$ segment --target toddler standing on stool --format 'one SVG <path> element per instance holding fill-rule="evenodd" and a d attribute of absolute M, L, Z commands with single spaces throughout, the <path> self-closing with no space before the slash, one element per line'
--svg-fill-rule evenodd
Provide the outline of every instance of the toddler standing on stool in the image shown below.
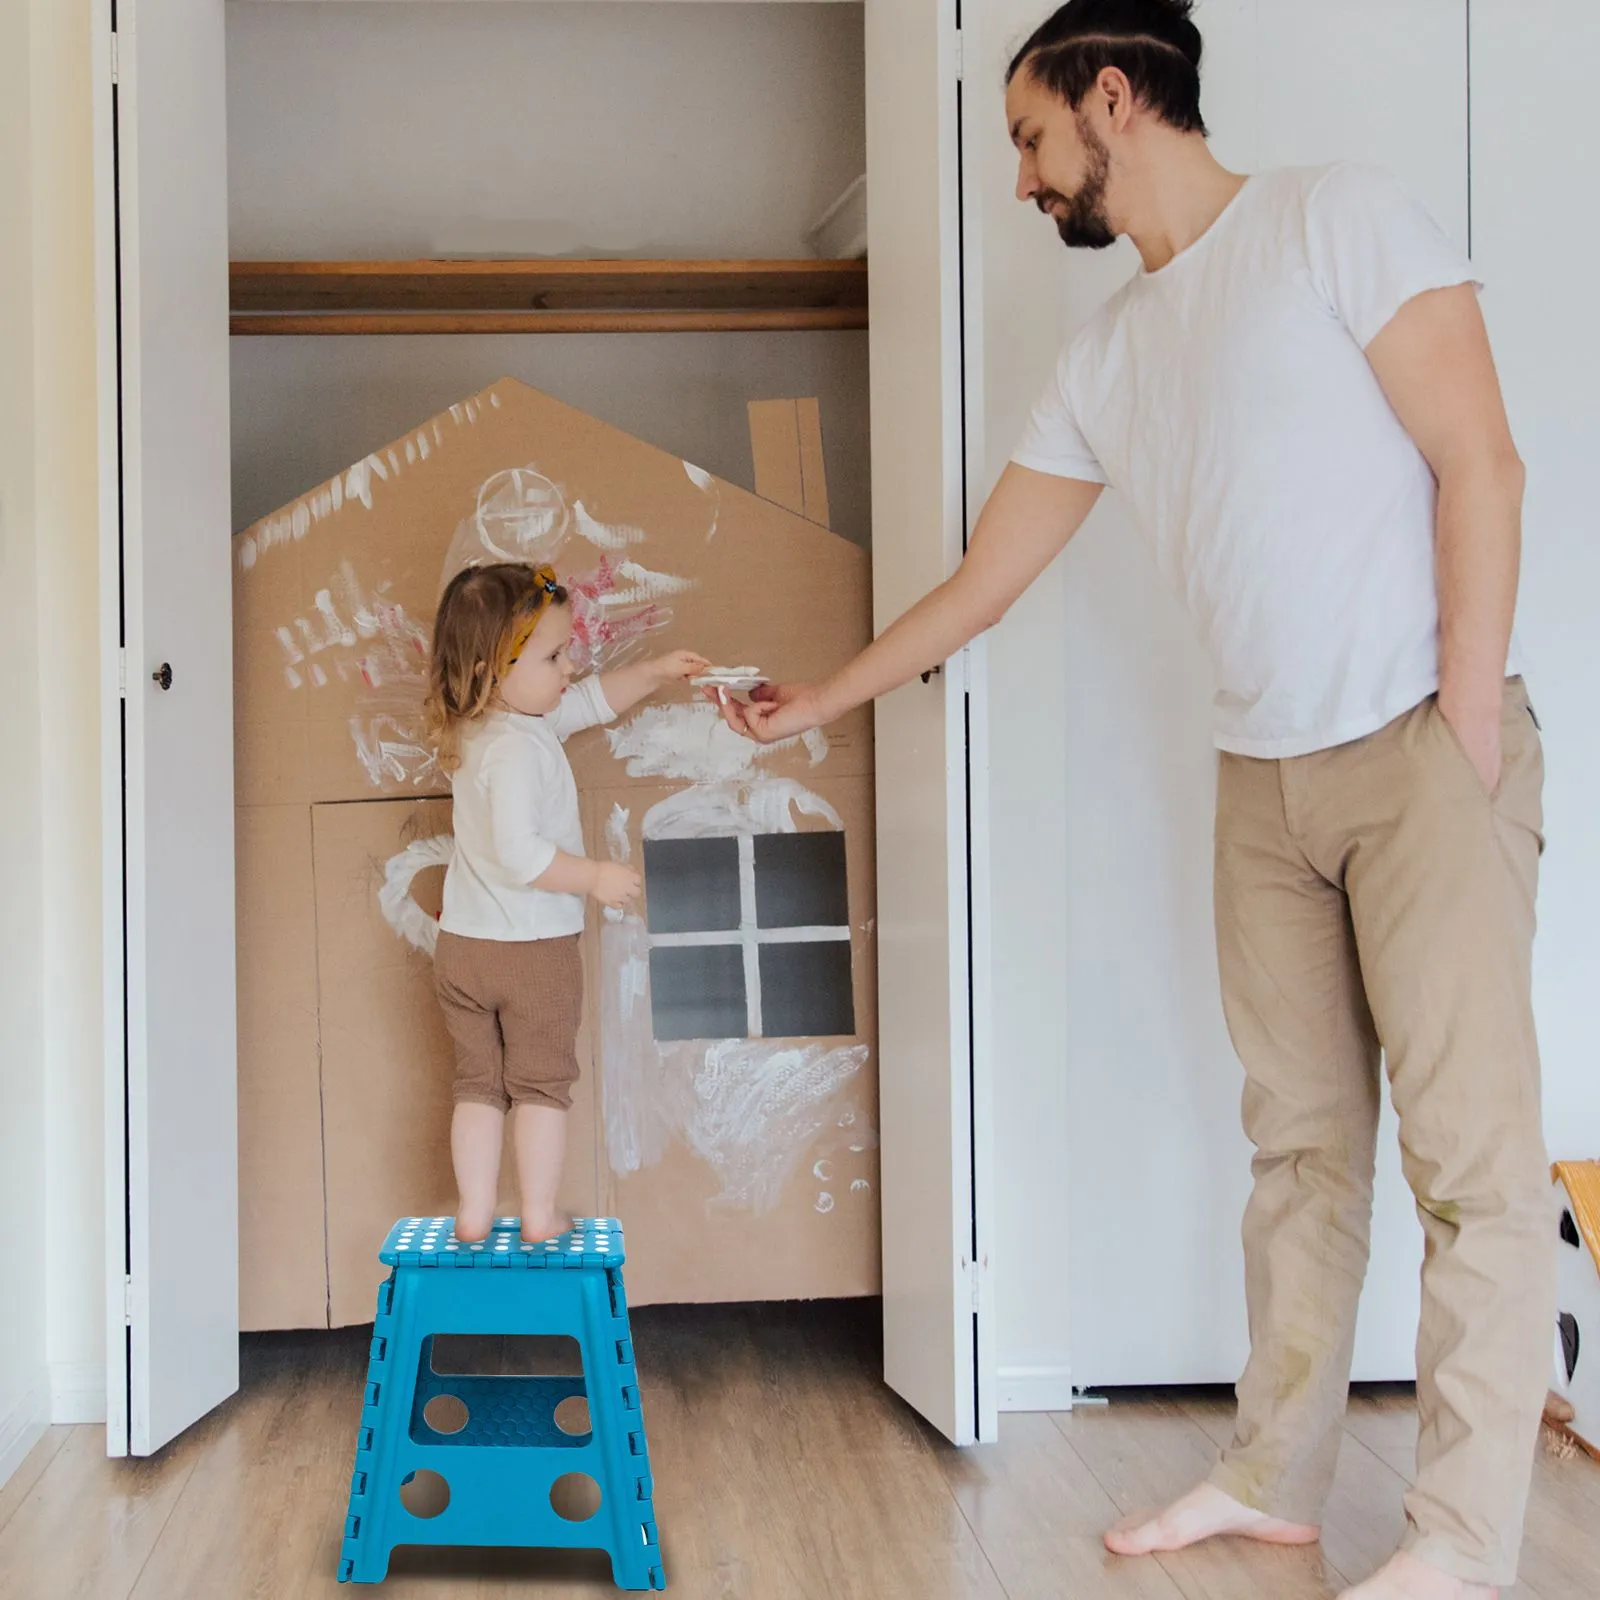
<path fill-rule="evenodd" d="M 465 568 L 445 587 L 436 616 L 426 709 L 429 735 L 453 784 L 455 852 L 446 874 L 435 964 L 436 989 L 456 1051 L 452 1154 L 459 1195 L 455 1235 L 465 1243 L 486 1238 L 495 1214 L 505 1114 L 512 1108 L 524 1238 L 539 1239 L 568 1231 L 573 1220 L 557 1208 L 572 1090 L 579 1074 L 575 1045 L 584 1000 L 580 941 L 587 895 L 605 907 L 619 907 L 638 897 L 641 875 L 629 866 L 585 857 L 575 780 L 562 745 L 574 733 L 611 720 L 665 685 L 705 671 L 709 663 L 691 652 L 676 652 L 573 682 L 569 597 L 551 568 L 501 564 Z"/>

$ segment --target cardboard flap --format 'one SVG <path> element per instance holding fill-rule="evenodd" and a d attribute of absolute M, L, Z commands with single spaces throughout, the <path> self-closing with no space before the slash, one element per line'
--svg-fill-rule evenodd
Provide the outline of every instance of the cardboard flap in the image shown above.
<path fill-rule="evenodd" d="M 812 399 L 753 401 L 748 406 L 756 494 L 824 528 L 830 525 L 818 400 Z"/>

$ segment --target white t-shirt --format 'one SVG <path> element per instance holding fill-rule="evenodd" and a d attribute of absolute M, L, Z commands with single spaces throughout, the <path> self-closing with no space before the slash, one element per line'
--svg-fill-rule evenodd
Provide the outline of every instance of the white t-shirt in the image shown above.
<path fill-rule="evenodd" d="M 1140 272 L 1069 342 L 1013 459 L 1038 472 L 1111 484 L 1126 495 L 1164 573 L 1194 613 L 1215 666 L 1215 740 L 1223 750 L 1270 759 L 1305 754 L 1363 737 L 1415 706 L 1438 687 L 1438 614 L 1434 564 L 1436 484 L 1427 463 L 1389 404 L 1363 351 L 1403 304 L 1423 291 L 1477 281 L 1467 261 L 1395 180 L 1375 169 L 1343 163 L 1330 168 L 1281 170 L 1252 177 L 1206 233 L 1157 272 Z"/>
<path fill-rule="evenodd" d="M 440 926 L 444 931 L 464 937 L 503 941 L 530 941 L 581 933 L 585 919 L 584 897 L 536 889 L 531 883 L 549 868 L 558 851 L 581 857 L 584 847 L 576 784 L 562 741 L 583 729 L 612 720 L 615 714 L 604 698 L 597 676 L 569 686 L 555 711 L 544 717 L 501 711 L 491 713 L 462 737 L 462 761 L 452 778 L 455 852 L 446 873 Z"/>

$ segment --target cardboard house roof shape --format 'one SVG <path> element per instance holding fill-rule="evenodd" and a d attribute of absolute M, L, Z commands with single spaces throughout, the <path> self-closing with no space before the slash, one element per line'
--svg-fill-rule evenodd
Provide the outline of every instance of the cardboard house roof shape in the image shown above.
<path fill-rule="evenodd" d="M 867 556 L 823 527 L 508 379 L 438 415 L 234 538 L 242 1318 L 246 1329 L 339 1325 L 370 1320 L 378 1244 L 396 1214 L 450 1213 L 450 1048 L 433 994 L 429 948 L 449 837 L 449 792 L 421 734 L 420 707 L 433 613 L 445 576 L 467 561 L 551 559 L 573 591 L 579 668 L 599 669 L 640 651 L 685 647 L 783 679 L 814 679 L 836 668 L 871 637 Z M 645 906 L 619 923 L 592 917 L 585 943 L 587 1001 L 564 1196 L 582 1214 L 620 1213 L 630 1229 L 630 1291 L 637 1303 L 869 1294 L 878 1288 L 872 723 L 867 710 L 792 745 L 763 750 L 730 734 L 711 707 L 683 690 L 570 741 L 589 850 L 643 865 Z M 821 502 L 812 461 L 805 506 Z"/>
<path fill-rule="evenodd" d="M 1600 1161 L 1558 1163 L 1553 1170 L 1560 1210 L 1558 1258 L 1558 1286 L 1554 1392 L 1570 1406 L 1574 1416 L 1564 1426 L 1588 1451 L 1600 1459 Z"/>

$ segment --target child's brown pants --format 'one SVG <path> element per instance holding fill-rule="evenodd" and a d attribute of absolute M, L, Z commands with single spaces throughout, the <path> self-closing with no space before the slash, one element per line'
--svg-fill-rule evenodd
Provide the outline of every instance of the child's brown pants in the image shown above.
<path fill-rule="evenodd" d="M 434 957 L 436 990 L 456 1052 L 455 1101 L 487 1104 L 503 1111 L 513 1104 L 533 1103 L 569 1110 L 572 1086 L 580 1076 L 575 1045 L 581 1019 L 584 989 L 579 936 L 512 942 L 468 938 L 441 931 Z"/>

